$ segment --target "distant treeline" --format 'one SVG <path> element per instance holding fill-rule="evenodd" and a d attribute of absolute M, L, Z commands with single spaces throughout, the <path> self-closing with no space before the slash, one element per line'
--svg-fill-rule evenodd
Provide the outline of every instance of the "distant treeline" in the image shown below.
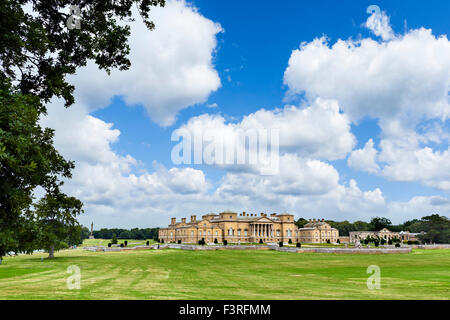
<path fill-rule="evenodd" d="M 389 219 L 382 217 L 373 217 L 370 222 L 360 221 L 350 222 L 346 220 L 342 221 L 324 220 L 334 228 L 339 229 L 339 236 L 348 236 L 350 231 L 378 231 L 384 228 L 386 228 L 393 232 L 408 231 L 414 233 L 426 232 L 427 233 L 419 237 L 423 242 L 442 243 L 450 243 L 450 221 L 447 217 L 436 214 L 431 214 L 433 215 L 423 217 L 420 219 L 413 219 L 397 225 L 392 224 Z M 301 228 L 310 221 L 303 218 L 301 218 L 296 221 L 296 225 Z"/>
<path fill-rule="evenodd" d="M 93 234 L 96 239 L 111 239 L 115 236 L 118 239 L 133 239 L 137 240 L 158 239 L 158 232 L 159 228 L 147 228 L 143 229 L 135 228 L 129 230 L 125 229 L 113 228 L 112 229 L 102 228 L 103 229 L 93 231 Z M 89 238 L 90 232 L 87 227 L 82 227 L 82 239 Z"/>

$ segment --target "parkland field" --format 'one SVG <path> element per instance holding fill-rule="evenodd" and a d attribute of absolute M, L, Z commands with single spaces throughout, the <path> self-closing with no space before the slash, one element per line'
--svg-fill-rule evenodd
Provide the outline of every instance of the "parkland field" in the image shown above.
<path fill-rule="evenodd" d="M 431 250 L 415 249 L 409 254 L 363 255 L 345 254 L 291 253 L 272 251 L 189 251 L 173 249 L 112 252 L 93 252 L 77 249 L 57 252 L 54 260 L 40 259 L 48 254 L 21 255 L 5 258 L 0 268 L 0 299 L 450 299 L 450 249 Z M 368 290 L 366 282 L 369 276 L 366 272 L 368 265 L 378 265 L 381 271 L 381 289 Z M 72 290 L 67 289 L 67 280 L 71 275 L 66 271 L 70 265 L 79 266 L 81 273 L 81 289 Z"/>

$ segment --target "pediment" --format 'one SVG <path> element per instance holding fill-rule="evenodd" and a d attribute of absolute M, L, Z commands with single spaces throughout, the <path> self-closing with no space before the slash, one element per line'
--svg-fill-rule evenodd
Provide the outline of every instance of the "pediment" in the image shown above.
<path fill-rule="evenodd" d="M 274 221 L 266 217 L 261 217 L 258 219 L 254 221 L 257 222 L 264 222 L 271 223 Z"/>

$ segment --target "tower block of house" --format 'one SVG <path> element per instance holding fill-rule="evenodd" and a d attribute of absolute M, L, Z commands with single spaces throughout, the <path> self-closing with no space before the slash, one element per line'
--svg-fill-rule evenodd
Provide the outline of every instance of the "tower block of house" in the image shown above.
<path fill-rule="evenodd" d="M 294 215 L 287 213 L 283 213 L 279 214 L 275 213 L 268 215 L 264 213 L 256 214 L 251 214 L 244 212 L 239 214 L 231 211 L 226 211 L 219 214 L 211 213 L 203 215 L 198 221 L 196 216 L 192 215 L 188 223 L 184 217 L 177 223 L 176 218 L 172 218 L 169 227 L 159 229 L 159 239 L 165 242 L 182 243 L 198 243 L 198 241 L 203 240 L 207 243 L 222 243 L 226 240 L 229 243 L 252 243 L 261 241 L 265 243 L 290 242 L 311 242 L 305 241 L 306 237 L 311 237 L 312 242 L 327 242 L 327 238 L 332 242 L 336 242 L 338 238 L 338 231 L 325 222 L 318 223 L 307 227 L 300 229 L 295 225 Z"/>

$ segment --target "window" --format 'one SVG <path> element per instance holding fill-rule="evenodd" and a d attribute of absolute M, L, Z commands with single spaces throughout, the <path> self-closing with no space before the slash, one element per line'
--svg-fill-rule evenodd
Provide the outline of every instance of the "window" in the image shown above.
<path fill-rule="evenodd" d="M 241 230 L 239 228 L 238 232 L 238 236 L 241 236 Z"/>
<path fill-rule="evenodd" d="M 244 236 L 248 236 L 248 231 L 246 230 L 244 230 Z"/>
<path fill-rule="evenodd" d="M 191 236 L 194 236 L 194 231 L 191 231 Z"/>
<path fill-rule="evenodd" d="M 200 229 L 199 231 L 199 235 L 201 236 L 202 235 L 202 231 Z"/>
<path fill-rule="evenodd" d="M 218 231 L 217 232 L 216 230 L 215 235 L 218 236 Z"/>
<path fill-rule="evenodd" d="M 228 235 L 231 236 L 233 235 L 233 230 L 231 227 L 228 231 Z"/>

